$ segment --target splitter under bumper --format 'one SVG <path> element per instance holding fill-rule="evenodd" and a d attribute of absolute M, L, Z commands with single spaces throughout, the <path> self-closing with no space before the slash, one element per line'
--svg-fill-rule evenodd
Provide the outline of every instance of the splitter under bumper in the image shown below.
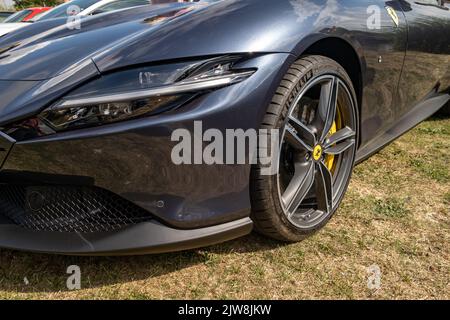
<path fill-rule="evenodd" d="M 174 229 L 154 221 L 145 222 L 124 228 L 118 231 L 94 233 L 68 233 L 41 231 L 31 231 L 11 223 L 8 219 L 0 217 L 0 247 L 18 250 L 49 253 L 75 255 L 87 255 L 91 256 L 100 255 L 134 255 L 156 253 L 170 252 L 197 248 L 219 243 L 243 236 L 251 232 L 253 224 L 250 219 L 246 218 L 216 226 L 191 230 L 182 230 Z"/>

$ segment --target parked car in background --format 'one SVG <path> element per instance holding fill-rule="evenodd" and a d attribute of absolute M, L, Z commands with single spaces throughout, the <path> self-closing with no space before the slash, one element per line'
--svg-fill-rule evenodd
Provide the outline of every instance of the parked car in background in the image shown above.
<path fill-rule="evenodd" d="M 51 7 L 37 7 L 33 8 L 28 8 L 15 13 L 9 15 L 0 25 L 0 36 L 4 35 L 11 32 L 29 25 L 33 19 L 51 9 Z"/>
<path fill-rule="evenodd" d="M 38 18 L 36 21 L 41 21 L 58 18 L 65 17 L 72 15 L 78 14 L 82 12 L 92 6 L 101 1 L 102 0 L 71 0 L 73 1 L 66 2 L 62 4 L 55 7 Z M 76 6 L 79 8 L 79 12 L 70 12 L 72 6 Z"/>
<path fill-rule="evenodd" d="M 15 13 L 11 15 L 6 19 L 2 22 L 7 23 L 13 23 L 24 22 L 28 21 L 32 19 L 36 16 L 51 9 L 51 7 L 37 7 L 33 8 L 28 8 Z"/>
<path fill-rule="evenodd" d="M 28 22 L 34 22 L 40 19 L 40 17 L 41 17 L 47 13 L 48 12 L 50 11 L 48 10 L 49 11 L 45 11 L 38 14 L 34 16 L 34 17 L 27 21 Z"/>
<path fill-rule="evenodd" d="M 151 0 L 73 0 L 62 4 L 54 8 L 40 17 L 35 21 L 42 21 L 57 18 L 66 17 L 71 15 L 75 15 L 86 16 L 106 12 L 127 8 L 143 5 L 153 4 Z M 75 5 L 76 9 L 78 6 L 78 10 L 73 10 Z"/>
<path fill-rule="evenodd" d="M 18 23 L 0 23 L 0 36 L 2 36 L 6 34 L 21 28 L 29 25 L 31 23 L 27 22 L 20 22 Z"/>
<path fill-rule="evenodd" d="M 82 13 L 82 15 L 93 15 L 108 12 L 114 11 L 127 8 L 139 6 L 152 4 L 151 0 L 104 0 L 98 2 L 98 3 Z"/>
<path fill-rule="evenodd" d="M 14 12 L 2 11 L 0 11 L 0 23 L 2 22 L 6 19 L 13 14 L 14 14 Z"/>
<path fill-rule="evenodd" d="M 9 23 L 0 23 L 0 36 L 1 36 L 26 26 L 31 22 L 38 22 L 65 17 L 72 15 L 86 16 L 115 11 L 116 10 L 145 5 L 152 4 L 152 0 L 73 0 L 60 5 L 50 10 L 40 12 L 30 19 L 25 22 Z M 78 9 L 73 11 L 75 5 Z"/>

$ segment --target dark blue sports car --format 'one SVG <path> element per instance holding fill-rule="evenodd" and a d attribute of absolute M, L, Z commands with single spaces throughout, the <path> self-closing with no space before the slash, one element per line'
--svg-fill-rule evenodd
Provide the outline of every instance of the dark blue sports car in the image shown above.
<path fill-rule="evenodd" d="M 140 254 L 188 249 L 221 242 L 248 234 L 254 228 L 262 234 L 287 242 L 299 241 L 323 227 L 333 215 L 344 197 L 353 167 L 440 109 L 450 98 L 450 13 L 448 0 L 224 0 L 220 1 L 156 1 L 152 4 L 78 19 L 74 16 L 35 23 L 0 38 L 0 247 L 41 252 L 83 255 Z"/>

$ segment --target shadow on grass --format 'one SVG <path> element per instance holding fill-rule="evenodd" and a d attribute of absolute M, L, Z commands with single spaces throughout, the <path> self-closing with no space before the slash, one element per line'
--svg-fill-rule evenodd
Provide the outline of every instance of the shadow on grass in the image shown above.
<path fill-rule="evenodd" d="M 46 293 L 67 291 L 66 282 L 70 275 L 66 273 L 68 267 L 72 265 L 80 266 L 82 275 L 82 289 L 96 288 L 111 285 L 131 282 L 165 275 L 200 264 L 213 264 L 218 255 L 237 254 L 270 250 L 284 245 L 285 244 L 268 239 L 257 234 L 253 233 L 245 237 L 218 245 L 200 249 L 174 253 L 139 256 L 107 257 L 79 257 L 30 253 L 7 250 L 0 250 L 0 291 L 12 293 Z"/>
<path fill-rule="evenodd" d="M 429 118 L 424 121 L 427 122 L 432 122 L 445 120 L 450 119 L 450 111 L 449 111 L 442 109 L 433 115 Z"/>

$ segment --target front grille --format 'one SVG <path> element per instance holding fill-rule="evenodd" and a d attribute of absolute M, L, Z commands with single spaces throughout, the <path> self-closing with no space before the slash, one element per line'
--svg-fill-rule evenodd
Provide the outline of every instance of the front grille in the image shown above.
<path fill-rule="evenodd" d="M 129 225 L 135 224 L 152 219 L 151 215 L 145 210 L 111 192 L 95 187 L 51 186 L 0 185 L 0 214 L 8 218 L 17 225 L 29 229 L 39 231 L 70 232 L 76 232 L 85 233 L 114 231 Z"/>

